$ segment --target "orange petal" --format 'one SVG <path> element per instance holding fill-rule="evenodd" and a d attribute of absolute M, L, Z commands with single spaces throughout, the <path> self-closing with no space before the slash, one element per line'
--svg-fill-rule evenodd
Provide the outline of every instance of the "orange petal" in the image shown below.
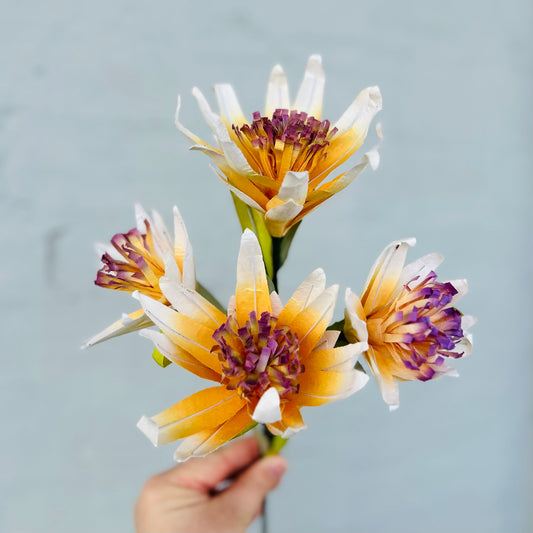
<path fill-rule="evenodd" d="M 174 363 L 184 368 L 194 374 L 204 379 L 207 379 L 221 383 L 221 375 L 201 363 L 190 354 L 175 344 L 165 335 L 152 329 L 147 329 L 140 332 L 141 336 L 145 337 L 151 340 L 162 355 Z"/>
<path fill-rule="evenodd" d="M 408 247 L 412 246 L 416 243 L 416 239 L 405 239 L 407 240 L 395 241 L 387 246 L 378 258 L 373 266 L 361 298 L 365 314 L 368 317 L 373 310 L 378 309 L 387 303 L 394 293 L 404 265 Z"/>
<path fill-rule="evenodd" d="M 300 382 L 300 389 L 298 394 L 293 397 L 298 404 L 304 406 L 316 406 L 345 398 L 361 389 L 368 382 L 368 376 L 363 372 L 356 370 L 352 370 L 348 372 L 322 371 L 306 370 L 302 375 Z"/>
<path fill-rule="evenodd" d="M 142 417 L 138 424 L 139 429 L 150 439 L 155 446 L 159 446 L 181 438 L 189 436 L 209 428 L 216 427 L 230 418 L 243 408 L 244 402 L 235 391 L 231 391 L 221 386 L 202 390 L 188 397 L 166 410 L 151 418 Z"/>
<path fill-rule="evenodd" d="M 253 422 L 248 412 L 247 407 L 244 407 L 231 418 L 221 425 L 213 429 L 209 429 L 202 431 L 184 439 L 174 454 L 174 459 L 179 462 L 184 461 L 191 457 L 201 457 L 205 456 L 235 437 Z"/>
<path fill-rule="evenodd" d="M 298 337 L 301 353 L 310 352 L 318 343 L 331 321 L 333 315 L 338 289 L 338 285 L 334 285 L 324 291 L 300 312 L 294 318 L 290 323 L 286 323 L 290 328 L 292 332 L 296 333 Z"/>
<path fill-rule="evenodd" d="M 139 295 L 139 299 L 148 317 L 171 339 L 173 343 L 189 353 L 202 364 L 218 373 L 221 373 L 221 365 L 217 356 L 210 352 L 215 343 L 212 336 L 215 328 L 207 328 L 200 323 L 183 314 L 179 313 L 173 309 L 143 295 Z"/>

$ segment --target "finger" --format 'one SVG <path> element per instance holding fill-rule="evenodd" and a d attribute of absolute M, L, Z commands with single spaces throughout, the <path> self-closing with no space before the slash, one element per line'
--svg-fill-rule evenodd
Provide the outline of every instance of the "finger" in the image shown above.
<path fill-rule="evenodd" d="M 260 454 L 258 441 L 254 436 L 237 440 L 215 452 L 202 458 L 194 458 L 164 473 L 168 480 L 179 485 L 196 490 L 208 491 L 215 488 L 219 483 L 247 466 L 258 458 Z"/>
<path fill-rule="evenodd" d="M 244 527 L 251 523 L 260 511 L 266 495 L 278 485 L 287 468 L 287 460 L 279 455 L 272 455 L 257 461 L 239 476 L 233 485 L 215 498 L 222 516 L 233 516 Z"/>

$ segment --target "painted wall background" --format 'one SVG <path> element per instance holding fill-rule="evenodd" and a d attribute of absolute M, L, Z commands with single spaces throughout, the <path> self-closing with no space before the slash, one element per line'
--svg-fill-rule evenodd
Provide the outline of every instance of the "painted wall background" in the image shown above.
<path fill-rule="evenodd" d="M 390 415 L 373 383 L 349 400 L 303 413 L 309 427 L 286 447 L 291 470 L 270 503 L 272 531 L 399 533 L 467 531 L 472 533 L 525 532 L 532 529 L 532 342 L 531 331 L 532 217 L 532 66 L 532 4 L 525 0 L 428 2 L 423 0 L 326 3 L 154 2 L 125 1 L 76 3 L 63 0 L 3 2 L 0 26 L 0 215 L 2 223 L 2 330 L 0 475 L 0 532 L 131 531 L 131 508 L 146 477 L 172 465 L 173 445 L 155 450 L 134 425 L 141 414 L 154 414 L 203 385 L 173 365 L 164 370 L 152 363 L 149 342 L 129 335 L 82 353 L 80 342 L 135 305 L 128 296 L 98 289 L 92 283 L 98 264 L 91 244 L 133 227 L 133 202 L 158 209 L 169 220 L 173 203 L 179 204 L 193 242 L 199 278 L 225 302 L 233 291 L 239 230 L 229 197 L 201 155 L 187 152 L 187 143 L 172 126 L 177 92 L 184 95 L 183 121 L 195 131 L 208 134 L 189 90 L 195 84 L 208 93 L 214 82 L 232 82 L 248 114 L 263 106 L 269 68 L 282 62 L 295 92 L 309 54 L 322 53 L 327 77 L 324 116 L 336 120 L 361 88 L 378 83 L 384 97 L 382 166 L 376 173 L 368 172 L 305 220 L 281 275 L 281 295 L 285 300 L 308 272 L 321 265 L 331 281 L 360 291 L 375 257 L 389 241 L 413 235 L 419 238 L 412 259 L 434 250 L 445 254 L 441 278 L 468 277 L 471 289 L 460 306 L 477 317 L 474 355 L 455 364 L 462 377 L 427 384 L 409 383 L 401 388 L 401 409 Z"/>

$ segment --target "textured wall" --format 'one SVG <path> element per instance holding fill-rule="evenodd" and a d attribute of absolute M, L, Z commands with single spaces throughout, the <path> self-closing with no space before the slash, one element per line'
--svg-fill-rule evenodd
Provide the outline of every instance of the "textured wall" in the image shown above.
<path fill-rule="evenodd" d="M 134 426 L 140 414 L 154 414 L 203 385 L 173 365 L 164 370 L 152 363 L 149 342 L 131 335 L 81 353 L 79 343 L 135 304 L 127 295 L 100 290 L 91 285 L 98 263 L 91 244 L 132 227 L 134 201 L 159 209 L 169 220 L 172 204 L 180 204 L 195 250 L 199 278 L 225 301 L 233 289 L 239 229 L 227 194 L 201 155 L 187 152 L 187 143 L 172 126 L 176 92 L 184 94 L 183 120 L 191 128 L 207 133 L 189 91 L 194 84 L 206 91 L 217 81 L 232 81 L 248 114 L 262 106 L 268 73 L 274 63 L 282 63 L 295 89 L 309 53 L 322 53 L 327 76 L 325 114 L 335 120 L 362 87 L 379 83 L 384 97 L 382 167 L 375 173 L 367 171 L 357 182 L 304 221 L 282 274 L 282 298 L 313 268 L 323 266 L 330 280 L 359 291 L 378 252 L 391 240 L 414 235 L 419 243 L 411 258 L 436 250 L 444 254 L 443 278 L 468 277 L 472 289 L 461 308 L 479 317 L 473 357 L 456 363 L 462 378 L 401 387 L 401 408 L 390 415 L 373 383 L 349 400 L 304 413 L 309 429 L 296 437 L 287 448 L 291 470 L 270 504 L 272 531 L 397 533 L 524 532 L 532 530 L 531 270 L 532 127 L 531 3 L 527 0 L 430 2 L 423 0 L 324 3 L 278 2 L 271 3 L 139 1 L 17 1 L 3 4 L 0 30 L 0 215 L 2 222 L 2 329 L 0 477 L 0 531 L 55 532 L 129 531 L 132 505 L 146 477 L 171 465 L 173 446 L 155 450 Z"/>

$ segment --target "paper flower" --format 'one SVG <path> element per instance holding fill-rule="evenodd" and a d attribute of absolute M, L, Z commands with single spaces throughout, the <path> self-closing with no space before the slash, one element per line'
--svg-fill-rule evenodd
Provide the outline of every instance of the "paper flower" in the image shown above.
<path fill-rule="evenodd" d="M 332 128 L 329 120 L 321 120 L 322 103 L 325 79 L 320 56 L 314 55 L 309 58 L 303 81 L 293 104 L 290 103 L 287 80 L 281 66 L 277 65 L 273 68 L 268 85 L 265 109 L 263 115 L 258 111 L 253 114 L 253 120 L 249 123 L 244 116 L 232 87 L 227 84 L 214 85 L 221 115 L 215 114 L 200 91 L 194 87 L 193 92 L 205 119 L 215 134 L 217 146 L 213 147 L 183 126 L 179 120 L 179 99 L 175 125 L 193 144 L 192 149 L 199 150 L 210 156 L 219 169 L 218 174 L 235 195 L 262 214 L 269 233 L 275 237 L 281 237 L 307 214 L 327 199 L 347 186 L 369 164 L 375 169 L 379 163 L 379 155 L 375 149 L 366 154 L 358 165 L 325 183 L 326 177 L 349 158 L 364 142 L 372 119 L 383 106 L 379 87 L 370 87 L 362 91 Z"/>
<path fill-rule="evenodd" d="M 199 391 L 152 418 L 142 417 L 138 426 L 156 446 L 184 438 L 174 456 L 178 462 L 192 456 L 202 456 L 214 450 L 256 422 L 266 424 L 272 433 L 286 438 L 306 427 L 299 409 L 304 406 L 317 406 L 347 397 L 363 387 L 369 377 L 354 368 L 356 360 L 367 344 L 360 343 L 334 348 L 339 332 L 327 331 L 334 309 L 338 286 L 325 287 L 325 275 L 321 269 L 314 271 L 302 284 L 283 308 L 277 293 L 270 294 L 259 243 L 252 231 L 246 230 L 242 236 L 237 268 L 236 292 L 225 315 L 194 291 L 166 277 L 161 278 L 160 286 L 171 307 L 142 294 L 139 298 L 146 314 L 162 331 L 146 330 L 140 334 L 151 339 L 162 354 L 200 377 L 214 381 L 218 385 Z"/>
<path fill-rule="evenodd" d="M 445 374 L 456 375 L 458 374 L 444 363 L 448 358 L 457 359 L 471 352 L 472 336 L 465 331 L 475 322 L 472 317 L 464 316 L 454 307 L 459 298 L 467 292 L 466 280 L 439 282 L 434 270 L 444 260 L 439 254 L 429 254 L 404 267 L 408 247 L 415 244 L 415 238 L 402 241 L 396 241 L 387 246 L 373 266 L 361 297 L 357 297 L 349 288 L 346 292 L 345 335 L 350 342 L 368 342 L 368 348 L 365 357 L 379 385 L 384 401 L 393 409 L 399 406 L 398 381 L 420 380 L 426 381 Z"/>
<path fill-rule="evenodd" d="M 137 227 L 124 234 L 115 234 L 111 240 L 112 246 L 99 243 L 98 248 L 102 255 L 101 259 L 103 266 L 98 272 L 95 284 L 101 287 L 132 293 L 136 291 L 156 299 L 166 306 L 170 304 L 161 291 L 159 281 L 163 275 L 182 283 L 191 289 L 195 289 L 195 270 L 192 250 L 183 220 L 177 208 L 173 209 L 175 238 L 172 240 L 161 216 L 155 210 L 150 218 L 140 205 L 135 205 Z M 123 314 L 121 318 L 85 343 L 84 347 L 88 347 L 120 335 L 154 325 L 141 308 L 129 314 Z"/>

